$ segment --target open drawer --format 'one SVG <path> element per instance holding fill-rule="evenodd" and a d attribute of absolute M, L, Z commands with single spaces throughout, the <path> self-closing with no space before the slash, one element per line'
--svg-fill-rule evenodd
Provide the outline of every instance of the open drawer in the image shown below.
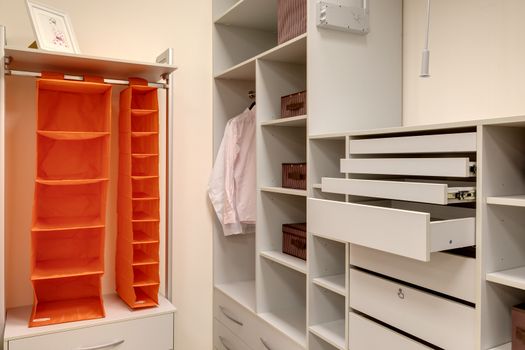
<path fill-rule="evenodd" d="M 476 174 L 476 163 L 471 161 L 468 157 L 455 157 L 451 158 L 362 158 L 342 159 L 340 166 L 341 172 L 355 174 L 399 175 L 416 176 L 449 177 L 474 177 Z"/>
<path fill-rule="evenodd" d="M 475 209 L 438 206 L 405 202 L 387 201 L 376 202 L 382 206 L 339 202 L 317 199 L 308 199 L 308 231 L 314 234 L 367 247 L 423 261 L 429 261 L 431 252 L 441 251 L 475 245 Z M 431 216 L 442 220 L 431 221 Z"/>
<path fill-rule="evenodd" d="M 477 141 L 476 132 L 462 132 L 460 133 L 451 133 L 428 135 L 417 135 L 393 137 L 388 137 L 361 139 L 351 139 L 349 145 L 350 154 L 393 154 L 438 153 L 474 153 L 477 149 Z"/>
<path fill-rule="evenodd" d="M 328 178 L 322 178 L 322 191 L 325 192 L 350 195 L 397 200 L 410 201 L 443 205 L 459 203 L 471 202 L 475 201 L 475 186 L 460 186 L 452 184 L 444 183 L 409 181 L 396 181 L 374 180 L 352 179 Z"/>

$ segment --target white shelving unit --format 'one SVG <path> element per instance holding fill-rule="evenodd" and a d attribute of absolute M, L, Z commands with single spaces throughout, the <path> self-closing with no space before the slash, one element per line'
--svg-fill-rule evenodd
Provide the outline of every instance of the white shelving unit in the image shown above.
<path fill-rule="evenodd" d="M 172 49 L 162 55 L 166 63 L 150 63 L 73 54 L 59 53 L 33 49 L 9 47 L 5 45 L 5 27 L 0 26 L 0 131 L 0 183 L 12 189 L 13 193 L 25 193 L 21 196 L 12 196 L 9 191 L 1 190 L 0 213 L 0 245 L 4 253 L 1 262 L 0 295 L 1 326 L 5 326 L 3 344 L 5 349 L 27 349 L 58 348 L 58 344 L 70 348 L 107 343 L 116 341 L 131 343 L 139 347 L 167 348 L 173 346 L 173 332 L 175 308 L 171 303 L 171 275 L 172 217 L 170 213 L 172 208 L 173 164 L 167 160 L 172 159 L 173 121 L 173 72 L 177 69 L 172 63 Z M 118 105 L 118 93 L 122 87 L 128 85 L 128 77 L 141 77 L 159 89 L 159 115 L 162 119 L 159 140 L 161 147 L 159 176 L 161 185 L 161 233 L 160 249 L 161 293 L 158 307 L 133 313 L 114 293 L 114 254 L 106 254 L 103 288 L 106 317 L 100 319 L 29 328 L 28 324 L 33 295 L 29 277 L 30 247 L 29 238 L 34 177 L 33 161 L 17 162 L 18 152 L 23 152 L 25 158 L 34 156 L 34 147 L 29 147 L 35 138 L 35 109 L 34 98 L 26 98 L 34 94 L 34 77 L 41 77 L 41 72 L 64 72 L 66 80 L 81 80 L 84 75 L 103 76 L 105 83 L 113 85 L 113 107 Z M 108 213 L 115 209 L 116 195 L 117 171 L 112 171 L 110 175 L 110 185 L 108 193 Z M 106 236 L 106 253 L 111 252 L 116 232 L 115 216 L 109 215 Z M 112 164 L 117 164 L 118 144 L 112 133 Z M 112 131 L 118 130 L 118 118 L 113 118 Z M 6 128 L 7 123 L 15 123 L 24 127 L 18 128 Z M 4 146 L 9 143 L 10 154 L 6 156 Z M 143 330 L 141 337 L 137 337 L 136 328 Z M 3 211 L 12 213 L 4 218 Z M 24 95 L 20 94 L 20 89 L 26 89 Z M 21 95 L 26 99 L 19 104 Z M 111 114 L 119 113 L 115 107 Z M 11 101 L 7 106 L 5 100 Z"/>
<path fill-rule="evenodd" d="M 487 197 L 487 204 L 500 205 L 504 206 L 508 206 L 525 207 L 525 195 L 514 195 L 516 196 L 511 196 L 491 197 Z"/>
<path fill-rule="evenodd" d="M 251 348 L 258 349 L 261 344 L 250 343 L 251 339 L 243 338 L 243 332 L 251 332 L 266 340 L 273 350 L 317 349 L 322 350 L 345 349 L 347 341 L 345 311 L 347 307 L 346 244 L 316 238 L 319 245 L 328 244 L 327 251 L 318 254 L 337 254 L 336 262 L 329 266 L 308 254 L 308 262 L 282 253 L 282 224 L 307 222 L 307 198 L 311 196 L 344 199 L 341 195 L 324 195 L 320 190 L 321 176 L 338 174 L 339 159 L 345 155 L 345 137 L 332 135 L 341 131 L 401 125 L 401 75 L 402 0 L 375 0 L 370 2 L 371 32 L 366 36 L 320 29 L 316 25 L 316 2 L 308 0 L 307 32 L 279 45 L 277 41 L 277 0 L 213 0 L 214 132 L 214 149 L 216 153 L 227 121 L 244 110 L 251 104 L 247 91 L 256 91 L 257 147 L 257 223 L 255 235 L 225 237 L 217 220 L 214 231 L 214 282 L 216 289 L 215 304 L 220 308 L 235 309 L 229 302 L 243 306 L 251 313 L 234 313 L 247 330 L 225 319 L 219 310 L 214 317 L 238 337 Z M 308 163 L 308 185 L 306 190 L 282 188 L 282 163 L 302 163 Z M 281 96 L 307 90 L 307 115 L 280 119 Z M 263 336 L 265 325 L 269 325 L 275 334 Z M 247 320 L 253 317 L 261 322 L 257 328 Z M 308 246 L 312 247 L 312 236 L 307 236 Z M 223 301 L 223 294 L 232 300 Z M 287 339 L 278 340 L 281 334 Z"/>

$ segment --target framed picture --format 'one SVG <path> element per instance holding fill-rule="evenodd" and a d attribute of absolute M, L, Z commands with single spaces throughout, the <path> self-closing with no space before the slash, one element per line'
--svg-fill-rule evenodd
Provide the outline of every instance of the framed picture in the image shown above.
<path fill-rule="evenodd" d="M 44 50 L 65 52 L 72 53 L 80 53 L 70 20 L 68 15 L 62 11 L 53 8 L 46 5 L 35 2 L 31 0 L 26 0 L 28 11 L 30 16 L 38 47 Z"/>

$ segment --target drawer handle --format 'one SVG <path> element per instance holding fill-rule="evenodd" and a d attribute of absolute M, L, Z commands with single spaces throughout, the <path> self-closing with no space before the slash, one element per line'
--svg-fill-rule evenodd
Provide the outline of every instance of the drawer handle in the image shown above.
<path fill-rule="evenodd" d="M 405 297 L 405 296 L 403 291 L 400 287 L 397 294 L 400 299 L 404 299 Z"/>
<path fill-rule="evenodd" d="M 115 341 L 114 342 L 105 344 L 88 347 L 85 347 L 77 348 L 77 350 L 99 350 L 111 348 L 115 347 L 124 343 L 126 341 L 123 339 Z"/>
<path fill-rule="evenodd" d="M 224 315 L 226 317 L 233 322 L 240 326 L 243 326 L 243 323 L 240 321 L 236 319 L 230 315 L 226 311 L 226 310 L 223 306 L 219 306 L 219 307 L 221 311 Z"/>
<path fill-rule="evenodd" d="M 223 347 L 227 350 L 231 350 L 231 348 L 230 347 L 226 345 L 225 338 L 224 338 L 221 336 L 219 336 L 219 339 Z"/>
<path fill-rule="evenodd" d="M 268 350 L 272 350 L 270 346 L 265 342 L 263 338 L 260 338 L 261 343 L 263 344 L 264 348 Z"/>

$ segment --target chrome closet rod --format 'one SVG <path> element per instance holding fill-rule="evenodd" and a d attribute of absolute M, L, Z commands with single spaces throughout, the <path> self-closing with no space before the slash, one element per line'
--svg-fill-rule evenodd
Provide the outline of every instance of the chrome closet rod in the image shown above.
<path fill-rule="evenodd" d="M 6 70 L 5 75 L 32 77 L 40 78 L 43 75 L 39 72 L 24 71 L 16 70 Z M 104 83 L 115 85 L 129 85 L 129 81 L 125 80 L 109 79 L 104 79 Z M 84 80 L 83 76 L 71 75 L 64 75 L 64 80 L 80 81 Z M 148 85 L 152 87 L 162 88 L 164 89 L 168 89 L 168 84 L 163 83 L 149 82 Z"/>

